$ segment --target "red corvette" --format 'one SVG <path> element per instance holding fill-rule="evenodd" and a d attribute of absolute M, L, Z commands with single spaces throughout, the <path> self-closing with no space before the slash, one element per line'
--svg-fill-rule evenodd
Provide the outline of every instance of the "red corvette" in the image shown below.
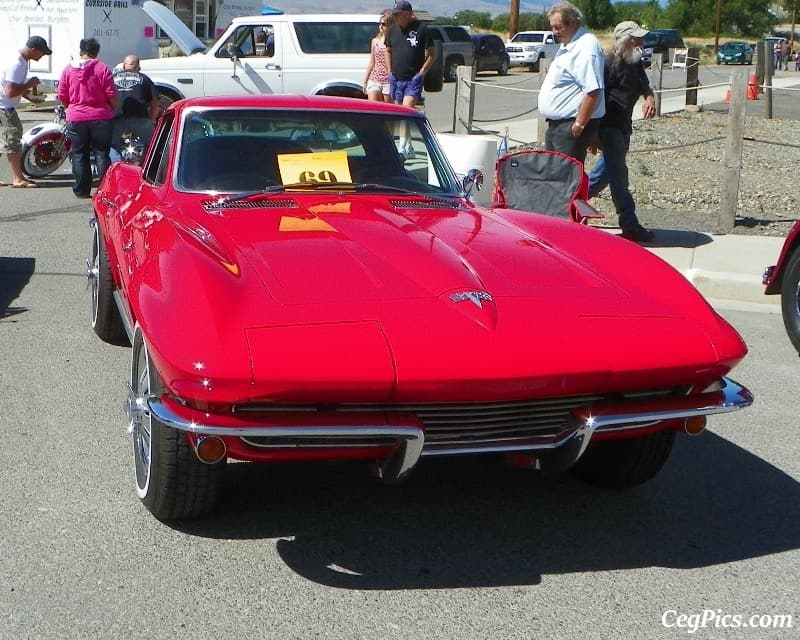
<path fill-rule="evenodd" d="M 764 272 L 763 281 L 766 286 L 765 293 L 769 295 L 780 294 L 783 320 L 788 335 L 795 349 L 800 353 L 800 220 L 793 225 L 784 243 L 777 264 L 766 268 Z"/>
<path fill-rule="evenodd" d="M 264 96 L 205 98 L 176 102 L 162 116 L 141 167 L 114 163 L 94 197 L 93 241 L 88 273 L 92 286 L 92 326 L 103 341 L 133 344 L 128 402 L 137 495 L 159 520 L 199 516 L 214 508 L 227 459 L 257 461 L 374 460 L 378 476 L 392 481 L 405 476 L 424 455 L 503 454 L 510 462 L 541 470 L 568 470 L 595 484 L 626 487 L 649 480 L 667 460 L 676 432 L 700 433 L 708 416 L 750 405 L 751 393 L 725 377 L 747 352 L 742 339 L 675 270 L 644 249 L 599 230 L 534 213 L 474 206 L 466 195 L 481 179 L 475 172 L 460 180 L 447 162 L 424 115 L 405 108 L 350 99 Z"/>

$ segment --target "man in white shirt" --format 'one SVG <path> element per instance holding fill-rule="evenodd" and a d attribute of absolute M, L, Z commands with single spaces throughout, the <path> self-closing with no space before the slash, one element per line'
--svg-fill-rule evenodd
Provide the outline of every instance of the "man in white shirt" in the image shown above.
<path fill-rule="evenodd" d="M 36 186 L 36 184 L 26 179 L 21 170 L 21 139 L 23 130 L 16 108 L 22 97 L 32 102 L 41 102 L 42 98 L 36 95 L 35 89 L 39 84 L 39 79 L 35 77 L 28 78 L 28 64 L 30 60 L 38 61 L 44 56 L 52 53 L 44 38 L 37 36 L 32 36 L 11 62 L 4 69 L 0 70 L 0 154 L 7 154 L 12 174 L 12 186 L 19 188 Z M 0 186 L 6 186 L 1 180 Z"/>
<path fill-rule="evenodd" d="M 547 119 L 548 125 L 545 137 L 545 148 L 565 153 L 584 163 L 587 150 L 597 131 L 599 119 L 605 115 L 604 83 L 604 54 L 598 40 L 582 26 L 582 16 L 578 8 L 568 2 L 562 2 L 553 6 L 548 13 L 551 28 L 561 44 L 549 68 L 539 93 L 538 108 L 541 115 Z"/>

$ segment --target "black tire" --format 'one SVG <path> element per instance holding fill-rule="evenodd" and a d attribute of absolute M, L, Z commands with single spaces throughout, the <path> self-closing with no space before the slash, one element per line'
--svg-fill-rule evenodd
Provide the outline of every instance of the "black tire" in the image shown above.
<path fill-rule="evenodd" d="M 783 275 L 781 285 L 781 301 L 783 320 L 788 335 L 795 348 L 800 355 L 800 247 L 796 247 L 790 257 Z"/>
<path fill-rule="evenodd" d="M 53 173 L 62 165 L 69 155 L 68 143 L 64 134 L 55 134 L 31 146 L 23 146 L 20 158 L 22 172 L 27 178 L 43 178 Z"/>
<path fill-rule="evenodd" d="M 115 288 L 106 247 L 97 221 L 92 222 L 93 231 L 91 261 L 88 273 L 91 295 L 91 324 L 94 331 L 101 340 L 113 344 L 119 345 L 128 343 L 128 337 L 113 296 Z"/>
<path fill-rule="evenodd" d="M 464 63 L 463 59 L 457 56 L 451 56 L 445 61 L 444 68 L 444 82 L 448 83 L 457 81 L 457 70 L 458 66 L 462 66 Z"/>
<path fill-rule="evenodd" d="M 211 465 L 201 462 L 192 451 L 184 433 L 163 424 L 148 413 L 134 413 L 131 418 L 130 430 L 132 437 L 136 493 L 147 509 L 159 520 L 166 521 L 199 517 L 212 511 L 216 505 L 225 467 L 225 460 Z M 133 342 L 131 368 L 131 385 L 134 395 L 138 398 L 161 393 L 163 388 L 160 378 L 151 361 L 140 329 L 137 325 Z"/>
<path fill-rule="evenodd" d="M 497 71 L 498 75 L 501 76 L 505 76 L 508 74 L 509 70 L 509 63 L 506 61 L 502 61 L 500 67 Z"/>
<path fill-rule="evenodd" d="M 572 470 L 573 474 L 587 483 L 602 487 L 623 489 L 633 487 L 652 479 L 661 469 L 669 457 L 677 433 L 669 428 L 655 433 L 639 437 L 597 442 L 591 443 L 586 451 Z"/>

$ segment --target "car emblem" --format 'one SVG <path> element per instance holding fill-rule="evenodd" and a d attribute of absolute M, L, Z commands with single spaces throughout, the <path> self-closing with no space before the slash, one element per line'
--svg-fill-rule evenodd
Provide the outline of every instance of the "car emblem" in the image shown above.
<path fill-rule="evenodd" d="M 464 301 L 469 301 L 476 305 L 477 307 L 482 309 L 483 307 L 482 301 L 484 300 L 490 302 L 494 301 L 492 297 L 489 293 L 481 291 L 465 291 L 456 293 L 450 295 L 450 298 L 455 304 Z"/>

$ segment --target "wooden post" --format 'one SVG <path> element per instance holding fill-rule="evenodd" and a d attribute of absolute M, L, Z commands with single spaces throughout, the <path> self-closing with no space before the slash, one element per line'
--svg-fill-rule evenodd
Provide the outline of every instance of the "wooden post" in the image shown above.
<path fill-rule="evenodd" d="M 470 134 L 474 115 L 474 104 L 475 94 L 472 82 L 474 79 L 474 67 L 460 66 L 457 69 L 457 74 L 455 92 L 454 117 L 453 122 L 453 132 L 457 134 Z"/>
<path fill-rule="evenodd" d="M 699 48 L 688 48 L 687 52 L 686 67 L 686 84 L 685 105 L 697 105 L 697 87 L 699 87 Z"/>
<path fill-rule="evenodd" d="M 655 116 L 657 117 L 661 115 L 661 111 L 662 95 L 661 91 L 663 84 L 663 65 L 660 55 L 656 56 L 654 54 L 651 58 L 650 79 L 651 88 L 653 88 L 655 101 Z"/>
<path fill-rule="evenodd" d="M 765 105 L 765 116 L 768 120 L 773 118 L 773 99 L 772 82 L 774 66 L 774 50 L 765 44 L 766 51 L 764 60 L 765 64 Z"/>
<path fill-rule="evenodd" d="M 743 139 L 746 109 L 747 71 L 738 71 L 732 76 L 731 91 L 731 99 L 729 111 L 729 121 L 724 170 L 722 178 L 722 188 L 717 228 L 718 233 L 728 233 L 733 231 L 738 204 L 739 185 L 742 165 Z"/>
<path fill-rule="evenodd" d="M 537 143 L 542 147 L 544 147 L 547 124 L 544 117 L 540 114 L 538 114 L 537 121 Z M 539 87 L 541 88 L 545 78 L 551 62 L 551 58 L 542 58 L 539 62 Z M 536 98 L 538 101 L 538 93 Z"/>

